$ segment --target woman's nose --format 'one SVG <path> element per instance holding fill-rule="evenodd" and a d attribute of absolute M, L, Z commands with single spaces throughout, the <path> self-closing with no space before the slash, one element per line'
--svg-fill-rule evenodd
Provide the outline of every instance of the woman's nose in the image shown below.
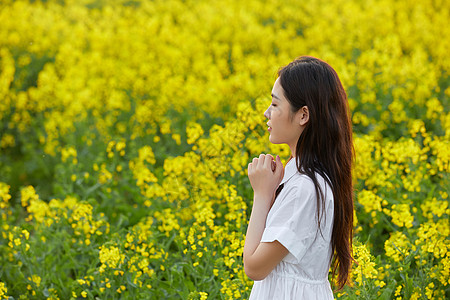
<path fill-rule="evenodd" d="M 264 116 L 268 119 L 270 119 L 270 105 L 264 113 Z"/>

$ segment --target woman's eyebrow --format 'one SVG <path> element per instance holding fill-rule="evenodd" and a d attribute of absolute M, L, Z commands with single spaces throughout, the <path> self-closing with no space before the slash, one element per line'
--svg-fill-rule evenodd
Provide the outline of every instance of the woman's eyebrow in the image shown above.
<path fill-rule="evenodd" d="M 274 98 L 278 100 L 280 100 L 280 98 L 274 94 L 273 93 L 271 94 L 272 98 Z"/>

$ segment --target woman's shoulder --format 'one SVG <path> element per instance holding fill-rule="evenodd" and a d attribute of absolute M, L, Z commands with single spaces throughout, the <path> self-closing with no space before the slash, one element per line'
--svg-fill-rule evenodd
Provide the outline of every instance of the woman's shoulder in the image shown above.
<path fill-rule="evenodd" d="M 314 183 L 311 178 L 307 175 L 302 173 L 296 172 L 284 185 L 283 189 L 294 197 L 297 198 L 297 196 L 303 196 L 300 198 L 303 198 L 309 195 L 313 196 L 315 192 L 315 187 Z"/>
<path fill-rule="evenodd" d="M 299 190 L 299 192 L 304 193 L 307 191 L 310 191 L 315 193 L 316 190 L 314 182 L 312 178 L 308 175 L 304 173 L 301 173 L 297 171 L 288 182 L 291 187 Z M 331 189 L 329 185 L 326 181 L 324 177 L 317 172 L 315 172 L 315 174 L 316 180 L 322 190 L 330 190 L 331 193 Z"/>
<path fill-rule="evenodd" d="M 306 173 L 297 171 L 292 177 L 290 181 L 292 181 L 292 184 L 300 184 L 305 186 L 306 187 L 314 187 L 314 182 L 312 178 L 307 174 Z M 315 172 L 315 176 L 318 183 L 321 184 L 325 181 L 323 177 L 317 172 Z"/>

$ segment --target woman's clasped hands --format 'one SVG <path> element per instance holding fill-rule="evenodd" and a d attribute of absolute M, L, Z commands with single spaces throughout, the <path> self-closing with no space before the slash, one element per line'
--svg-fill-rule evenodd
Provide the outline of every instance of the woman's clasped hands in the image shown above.
<path fill-rule="evenodd" d="M 252 187 L 254 191 L 255 198 L 262 199 L 268 199 L 269 203 L 273 199 L 275 192 L 281 181 L 284 175 L 284 169 L 283 165 L 279 156 L 277 154 L 276 160 L 274 160 L 272 155 L 268 154 L 262 154 L 257 158 L 253 158 L 253 160 L 248 166 L 248 176 Z"/>

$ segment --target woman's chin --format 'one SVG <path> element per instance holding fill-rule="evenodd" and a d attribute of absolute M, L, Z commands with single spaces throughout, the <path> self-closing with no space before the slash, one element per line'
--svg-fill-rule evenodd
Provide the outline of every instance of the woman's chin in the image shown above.
<path fill-rule="evenodd" d="M 273 144 L 279 144 L 280 142 L 275 139 L 272 135 L 271 133 L 269 136 L 269 141 Z"/>

